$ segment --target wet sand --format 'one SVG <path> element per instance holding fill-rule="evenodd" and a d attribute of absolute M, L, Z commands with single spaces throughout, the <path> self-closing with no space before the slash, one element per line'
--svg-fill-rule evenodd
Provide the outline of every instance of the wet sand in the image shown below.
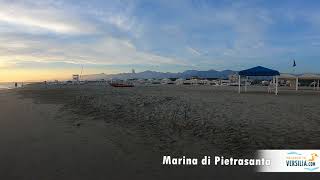
<path fill-rule="evenodd" d="M 289 176 L 285 174 L 255 174 L 251 168 L 181 167 L 164 167 L 160 165 L 163 155 L 179 156 L 184 155 L 194 156 L 211 155 L 220 155 L 236 157 L 254 157 L 255 149 L 319 149 L 320 135 L 320 113 L 319 109 L 320 101 L 318 92 L 284 92 L 278 96 L 266 93 L 259 89 L 240 95 L 236 93 L 236 87 L 188 86 L 158 86 L 126 88 L 115 88 L 100 86 L 54 86 L 44 87 L 40 85 L 15 90 L 0 91 L 0 108 L 1 114 L 0 129 L 0 142 L 3 146 L 0 150 L 1 179 L 159 179 L 171 179 L 190 178 L 211 179 L 215 177 L 223 177 L 235 178 L 241 175 L 250 179 L 261 178 L 283 178 Z M 296 174 L 292 177 L 298 178 L 303 175 Z"/>

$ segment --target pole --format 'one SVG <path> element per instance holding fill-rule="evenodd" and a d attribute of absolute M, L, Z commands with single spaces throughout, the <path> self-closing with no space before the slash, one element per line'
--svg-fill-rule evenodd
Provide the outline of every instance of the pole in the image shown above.
<path fill-rule="evenodd" d="M 298 77 L 296 77 L 296 91 L 298 91 L 298 84 L 299 82 Z"/>
<path fill-rule="evenodd" d="M 319 86 L 320 80 L 318 80 L 317 86 L 317 90 L 319 90 L 320 84 Z"/>
<path fill-rule="evenodd" d="M 241 91 L 241 75 L 239 75 L 238 80 L 238 92 L 240 95 Z"/>
<path fill-rule="evenodd" d="M 247 92 L 247 86 L 248 76 L 246 76 L 245 85 L 245 92 Z"/>
<path fill-rule="evenodd" d="M 316 80 L 314 80 L 314 90 L 316 90 Z"/>
<path fill-rule="evenodd" d="M 275 84 L 275 77 L 273 75 L 272 84 Z"/>
<path fill-rule="evenodd" d="M 275 95 L 278 95 L 278 76 L 276 76 L 276 86 Z"/>
<path fill-rule="evenodd" d="M 275 86 L 276 79 L 275 81 L 275 76 L 273 76 L 271 90 L 271 92 L 276 89 L 272 89 L 276 87 Z"/>

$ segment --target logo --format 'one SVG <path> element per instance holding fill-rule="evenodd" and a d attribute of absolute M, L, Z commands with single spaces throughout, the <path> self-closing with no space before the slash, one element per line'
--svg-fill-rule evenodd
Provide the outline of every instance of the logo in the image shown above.
<path fill-rule="evenodd" d="M 262 158 L 267 158 L 271 160 L 271 165 L 269 166 L 264 166 L 258 169 L 259 172 L 320 172 L 320 150 L 262 150 L 260 151 L 259 152 L 259 157 Z"/>
<path fill-rule="evenodd" d="M 308 155 L 305 155 L 301 153 L 299 153 L 295 151 L 291 151 L 287 153 L 286 162 L 286 166 L 291 167 L 293 166 L 305 168 L 303 169 L 310 171 L 314 171 L 318 169 L 319 168 L 316 164 L 316 161 L 318 157 L 318 154 L 316 153 L 312 153 Z"/>

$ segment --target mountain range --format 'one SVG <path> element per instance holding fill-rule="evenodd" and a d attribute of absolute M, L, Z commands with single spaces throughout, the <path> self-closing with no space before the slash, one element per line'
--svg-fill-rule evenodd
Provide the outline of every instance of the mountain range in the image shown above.
<path fill-rule="evenodd" d="M 91 80 L 112 79 L 130 79 L 134 78 L 143 79 L 149 79 L 156 78 L 154 79 L 173 78 L 189 78 L 193 77 L 208 78 L 221 78 L 223 79 L 228 78 L 229 75 L 237 73 L 236 71 L 228 70 L 219 71 L 213 70 L 203 71 L 193 70 L 189 70 L 182 72 L 174 73 L 166 72 L 148 71 L 150 70 L 136 73 L 129 73 L 109 74 L 103 74 L 105 73 L 98 74 L 94 74 L 84 75 L 80 78 L 83 80 Z"/>

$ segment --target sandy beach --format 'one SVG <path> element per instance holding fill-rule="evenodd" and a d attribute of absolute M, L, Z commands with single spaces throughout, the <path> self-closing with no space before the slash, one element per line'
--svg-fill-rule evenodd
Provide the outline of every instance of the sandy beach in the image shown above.
<path fill-rule="evenodd" d="M 190 86 L 161 85 L 155 86 L 139 86 L 132 88 L 116 88 L 101 86 L 54 86 L 32 85 L 24 88 L 0 91 L 0 110 L 1 116 L 0 129 L 0 162 L 1 170 L 0 179 L 130 179 L 143 178 L 158 179 L 171 178 L 210 179 L 221 176 L 236 177 L 229 171 L 238 171 L 237 177 L 243 175 L 250 179 L 261 178 L 274 178 L 272 174 L 266 175 L 254 173 L 251 168 L 233 168 L 165 167 L 161 166 L 163 155 L 189 156 L 218 155 L 238 157 L 254 157 L 254 151 L 258 149 L 319 149 L 320 135 L 319 129 L 320 107 L 319 92 L 301 92 L 285 91 L 278 96 L 265 93 L 263 88 L 252 88 L 252 92 L 241 94 L 236 93 L 236 87 Z M 290 175 L 295 178 L 302 178 L 302 174 Z M 286 173 L 275 177 L 289 177 Z"/>

